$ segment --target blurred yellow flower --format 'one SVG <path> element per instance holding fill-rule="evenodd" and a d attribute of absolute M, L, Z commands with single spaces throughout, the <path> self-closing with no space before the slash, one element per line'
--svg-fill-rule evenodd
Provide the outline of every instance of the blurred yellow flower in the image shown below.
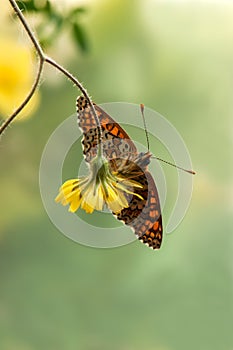
<path fill-rule="evenodd" d="M 91 213 L 95 210 L 101 211 L 105 205 L 114 213 L 119 213 L 123 208 L 127 208 L 129 204 L 125 194 L 137 195 L 139 198 L 143 198 L 130 190 L 133 188 L 141 188 L 142 185 L 133 180 L 124 178 L 116 172 L 112 173 L 109 167 L 109 163 L 103 158 L 98 156 L 93 159 L 90 165 L 90 175 L 88 176 L 77 179 L 72 179 L 67 181 L 61 186 L 60 191 L 55 200 L 63 205 L 70 204 L 69 211 L 74 212 L 81 206 L 87 213 Z"/>
<path fill-rule="evenodd" d="M 0 38 L 0 113 L 3 118 L 6 118 L 14 112 L 24 100 L 31 88 L 35 78 L 35 74 L 33 64 L 34 58 L 29 48 L 24 45 L 17 42 L 10 38 Z M 39 102 L 39 95 L 37 91 L 27 105 L 15 119 L 20 120 L 31 116 L 38 106 Z"/>

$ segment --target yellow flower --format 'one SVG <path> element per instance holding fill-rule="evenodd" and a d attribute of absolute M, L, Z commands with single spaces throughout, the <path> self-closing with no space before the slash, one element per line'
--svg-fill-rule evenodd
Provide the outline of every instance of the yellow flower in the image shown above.
<path fill-rule="evenodd" d="M 9 38 L 0 38 L 0 109 L 0 113 L 3 118 L 6 118 L 13 113 L 16 108 L 23 102 L 31 89 L 35 76 L 33 64 L 34 58 L 29 48 L 22 44 L 18 43 L 14 40 L 8 37 Z M 21 120 L 31 115 L 37 107 L 39 103 L 39 94 L 36 92 L 30 101 L 17 117 L 16 120 Z"/>
<path fill-rule="evenodd" d="M 101 211 L 106 204 L 110 210 L 115 213 L 119 213 L 123 208 L 127 208 L 129 205 L 127 198 L 127 194 L 135 195 L 141 198 L 143 198 L 132 191 L 132 188 L 142 188 L 142 185 L 131 179 L 127 179 L 121 176 L 116 172 L 112 173 L 109 168 L 109 164 L 104 158 L 97 156 L 90 164 L 90 175 L 76 179 L 67 180 L 61 187 L 58 195 L 55 200 L 63 205 L 70 204 L 69 211 L 74 212 L 80 207 L 88 213 L 91 213 L 95 210 Z"/>

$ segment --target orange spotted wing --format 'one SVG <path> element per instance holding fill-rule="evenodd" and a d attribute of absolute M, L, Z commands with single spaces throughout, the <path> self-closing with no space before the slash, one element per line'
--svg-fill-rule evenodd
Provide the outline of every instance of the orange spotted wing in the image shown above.
<path fill-rule="evenodd" d="M 148 165 L 150 161 L 151 154 L 149 152 L 143 153 L 138 153 L 136 146 L 122 127 L 117 123 L 101 108 L 94 103 L 95 110 L 100 122 L 102 130 L 102 139 L 103 153 L 113 170 L 117 170 L 121 175 L 127 179 L 132 178 L 141 184 L 143 188 L 134 188 L 133 192 L 138 194 L 141 198 L 137 196 L 128 196 L 129 206 L 123 209 L 117 214 L 113 213 L 117 218 L 133 229 L 139 240 L 146 244 L 153 249 L 159 249 L 162 241 L 162 217 L 158 193 L 153 179 L 148 170 Z M 77 104 L 78 120 L 79 126 L 83 133 L 82 143 L 85 160 L 89 163 L 93 157 L 97 156 L 97 149 L 98 135 L 97 126 L 92 111 L 86 98 L 80 95 L 77 100 Z"/>

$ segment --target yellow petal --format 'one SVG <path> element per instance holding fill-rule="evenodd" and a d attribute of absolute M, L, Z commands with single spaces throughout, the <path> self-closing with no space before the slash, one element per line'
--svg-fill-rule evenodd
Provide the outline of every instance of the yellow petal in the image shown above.
<path fill-rule="evenodd" d="M 111 201 L 113 202 L 108 202 L 108 206 L 111 211 L 115 213 L 119 213 L 124 207 L 120 205 L 121 204 L 117 201 Z"/>
<path fill-rule="evenodd" d="M 118 212 L 122 210 L 123 208 L 128 207 L 128 203 L 123 193 L 117 190 L 109 184 L 109 185 L 107 188 L 108 192 L 108 196 L 106 199 L 108 206 L 112 211 L 117 213 Z"/>
<path fill-rule="evenodd" d="M 91 209 L 89 208 L 92 208 L 92 212 L 91 210 L 92 213 L 94 209 L 98 210 L 100 210 L 96 208 L 99 208 L 98 197 L 98 189 L 95 188 L 96 185 L 95 182 L 93 182 L 89 185 L 91 186 L 86 187 L 85 192 L 84 194 L 83 192 L 83 202 L 85 203 L 84 205 L 86 209 L 83 210 L 86 210 L 89 214 Z"/>
<path fill-rule="evenodd" d="M 80 204 L 80 190 L 78 185 L 79 183 L 79 179 L 70 179 L 72 180 L 68 180 L 61 186 L 60 191 L 58 195 L 55 199 L 56 202 L 61 202 L 62 205 L 65 205 L 70 204 L 70 211 L 76 211 Z"/>
<path fill-rule="evenodd" d="M 79 179 L 69 179 L 71 180 L 67 180 L 61 187 L 63 190 L 68 187 L 73 187 L 79 184 Z"/>
<path fill-rule="evenodd" d="M 100 211 L 104 209 L 103 208 L 105 203 L 104 198 L 104 194 L 102 188 L 102 186 L 99 186 L 97 192 L 97 200 L 95 209 Z"/>
<path fill-rule="evenodd" d="M 92 213 L 94 210 L 94 208 L 84 201 L 86 200 L 84 198 L 81 204 L 81 208 L 87 212 L 88 213 Z"/>
<path fill-rule="evenodd" d="M 120 204 L 122 207 L 126 208 L 130 205 L 129 204 L 124 194 L 120 191 L 118 191 L 118 195 Z"/>
<path fill-rule="evenodd" d="M 124 179 L 123 184 L 126 186 L 139 188 L 143 188 L 143 185 L 136 181 L 128 179 Z"/>
<path fill-rule="evenodd" d="M 75 212 L 79 207 L 81 202 L 81 198 L 78 196 L 74 197 L 74 198 L 70 204 L 69 211 L 71 212 Z"/>
<path fill-rule="evenodd" d="M 55 199 L 55 203 L 56 201 L 57 203 L 62 201 L 64 198 L 64 196 L 62 192 L 60 192 Z"/>

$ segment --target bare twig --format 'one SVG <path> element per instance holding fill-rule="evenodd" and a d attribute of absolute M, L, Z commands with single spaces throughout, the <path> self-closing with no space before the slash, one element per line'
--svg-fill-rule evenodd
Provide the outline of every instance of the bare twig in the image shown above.
<path fill-rule="evenodd" d="M 66 76 L 79 88 L 82 93 L 87 99 L 90 104 L 92 111 L 94 114 L 95 116 L 96 114 L 92 101 L 90 99 L 88 94 L 86 90 L 78 80 L 68 71 L 62 66 L 60 65 L 50 57 L 44 55 L 44 61 L 56 68 L 60 71 Z M 99 124 L 97 121 L 97 125 Z M 98 119 L 97 115 L 96 118 Z"/>
<path fill-rule="evenodd" d="M 16 13 L 25 29 L 37 52 L 40 57 L 43 58 L 44 56 L 43 50 L 42 49 L 38 41 L 30 28 L 27 23 L 25 18 L 19 8 L 15 0 L 9 0 L 10 3 L 15 13 Z"/>
<path fill-rule="evenodd" d="M 10 3 L 14 11 L 18 17 L 29 37 L 39 57 L 39 66 L 35 81 L 28 95 L 22 103 L 17 109 L 0 127 L 0 136 L 7 127 L 8 127 L 20 112 L 27 104 L 33 96 L 35 91 L 39 84 L 45 61 L 46 62 L 51 65 L 57 69 L 61 72 L 78 87 L 84 96 L 85 96 L 89 103 L 97 125 L 98 135 L 98 143 L 100 150 L 101 154 L 101 128 L 99 120 L 96 113 L 95 109 L 87 91 L 79 81 L 76 77 L 75 77 L 63 67 L 51 58 L 46 55 L 45 54 L 42 49 L 39 42 L 34 34 L 28 25 L 25 18 L 19 8 L 15 0 L 9 0 Z"/>

